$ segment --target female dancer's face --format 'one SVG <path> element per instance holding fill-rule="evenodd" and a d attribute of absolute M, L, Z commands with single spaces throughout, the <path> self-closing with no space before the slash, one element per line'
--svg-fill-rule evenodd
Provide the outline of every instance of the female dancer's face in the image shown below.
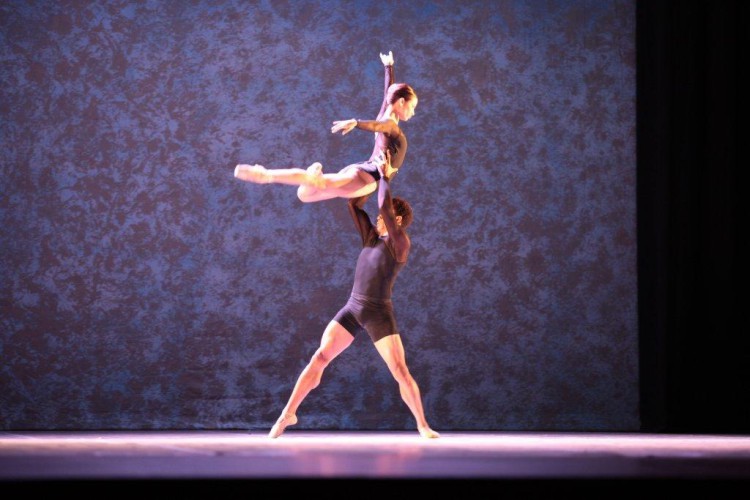
<path fill-rule="evenodd" d="M 408 101 L 404 100 L 404 98 L 400 98 L 394 110 L 396 113 L 399 120 L 407 121 L 414 116 L 416 107 L 418 103 L 418 98 L 414 97 Z"/>

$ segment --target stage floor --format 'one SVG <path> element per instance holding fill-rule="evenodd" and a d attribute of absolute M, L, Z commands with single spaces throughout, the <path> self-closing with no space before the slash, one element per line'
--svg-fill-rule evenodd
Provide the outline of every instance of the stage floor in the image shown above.
<path fill-rule="evenodd" d="M 191 484 L 208 480 L 228 482 L 255 481 L 275 487 L 290 480 L 376 480 L 419 481 L 442 487 L 450 482 L 512 481 L 538 484 L 540 480 L 580 484 L 587 481 L 649 480 L 692 481 L 697 483 L 742 482 L 750 480 L 750 440 L 749 436 L 594 433 L 482 432 L 443 432 L 438 440 L 421 439 L 416 432 L 309 432 L 290 429 L 276 440 L 268 439 L 265 432 L 222 431 L 0 432 L 0 491 L 6 486 L 83 484 L 117 484 L 151 481 Z"/>

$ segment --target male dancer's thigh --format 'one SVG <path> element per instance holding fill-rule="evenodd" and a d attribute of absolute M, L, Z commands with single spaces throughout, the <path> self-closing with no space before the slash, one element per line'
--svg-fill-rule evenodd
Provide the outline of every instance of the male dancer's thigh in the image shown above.
<path fill-rule="evenodd" d="M 400 335 L 396 333 L 394 334 L 383 337 L 374 343 L 376 349 L 384 360 L 391 371 L 393 371 L 394 367 L 399 364 L 405 362 L 405 356 L 404 349 Z"/>
<path fill-rule="evenodd" d="M 330 361 L 346 349 L 354 341 L 354 336 L 350 333 L 340 324 L 336 321 L 332 319 L 327 326 L 321 339 L 320 350 L 323 355 Z"/>

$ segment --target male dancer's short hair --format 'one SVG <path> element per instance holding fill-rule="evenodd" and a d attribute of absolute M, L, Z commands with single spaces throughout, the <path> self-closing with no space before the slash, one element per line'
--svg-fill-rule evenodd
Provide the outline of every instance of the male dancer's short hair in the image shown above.
<path fill-rule="evenodd" d="M 410 225 L 413 220 L 413 211 L 409 203 L 405 200 L 401 198 L 395 197 L 392 199 L 394 210 L 395 216 L 401 216 L 401 228 L 404 229 Z"/>

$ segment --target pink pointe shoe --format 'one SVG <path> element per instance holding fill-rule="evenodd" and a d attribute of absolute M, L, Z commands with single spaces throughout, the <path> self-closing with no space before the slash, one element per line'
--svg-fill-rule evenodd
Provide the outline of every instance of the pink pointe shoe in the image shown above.
<path fill-rule="evenodd" d="M 256 164 L 256 165 L 239 164 L 235 167 L 234 174 L 235 177 L 241 180 L 261 184 L 266 184 L 271 182 L 272 180 L 265 167 Z"/>

